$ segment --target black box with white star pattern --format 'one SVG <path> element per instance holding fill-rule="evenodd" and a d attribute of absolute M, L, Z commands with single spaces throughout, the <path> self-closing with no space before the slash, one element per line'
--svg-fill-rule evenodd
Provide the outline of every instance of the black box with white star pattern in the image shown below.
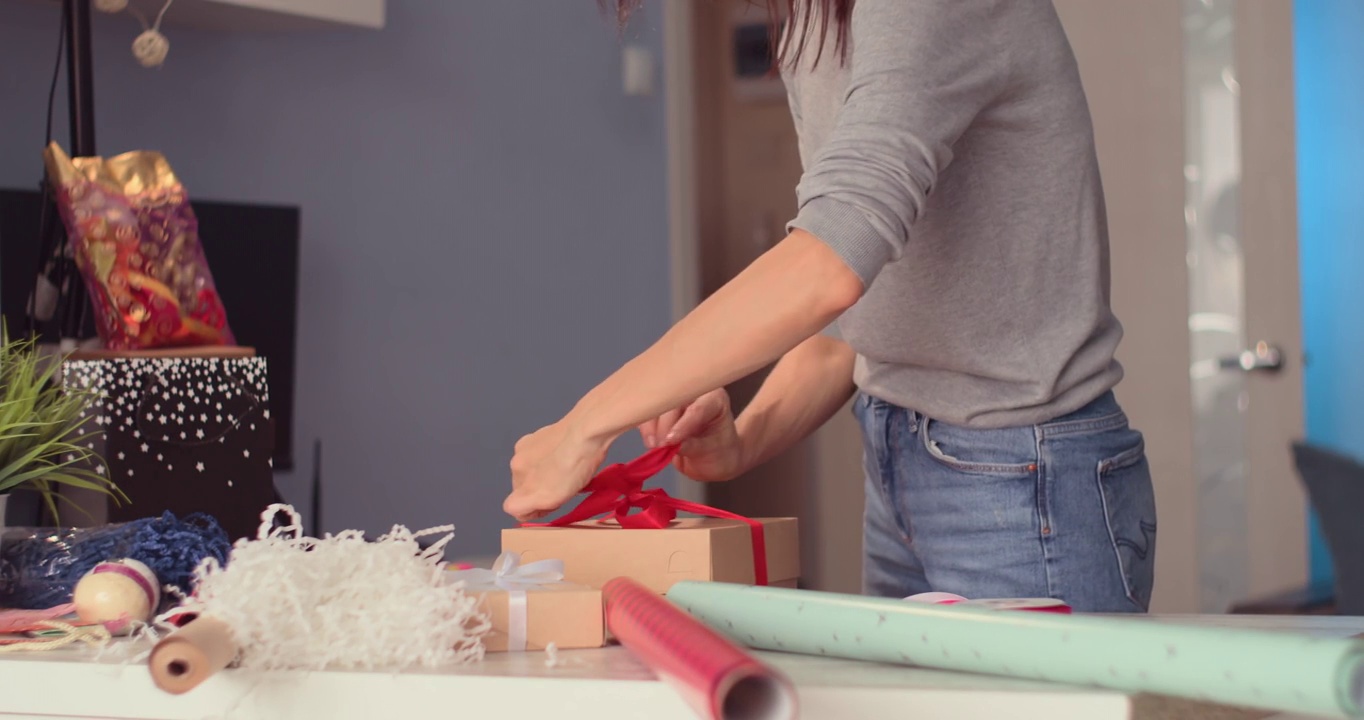
<path fill-rule="evenodd" d="M 255 535 L 263 509 L 276 499 L 273 480 L 272 458 L 275 433 L 270 415 L 266 362 L 262 357 L 157 357 L 67 360 L 64 367 L 64 383 L 97 391 L 100 401 L 88 409 L 99 431 L 90 433 L 89 447 L 99 451 L 108 465 L 96 471 L 107 473 L 131 501 L 120 505 L 106 500 L 101 508 L 88 508 L 90 496 L 83 494 L 79 504 L 103 522 L 121 522 L 172 512 L 178 516 L 201 511 L 214 516 L 233 539 Z"/>

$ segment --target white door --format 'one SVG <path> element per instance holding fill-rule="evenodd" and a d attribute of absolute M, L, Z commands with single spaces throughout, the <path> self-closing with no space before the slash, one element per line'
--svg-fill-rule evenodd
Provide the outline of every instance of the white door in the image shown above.
<path fill-rule="evenodd" d="M 1301 585 L 1308 575 L 1306 501 L 1291 464 L 1290 442 L 1300 437 L 1303 424 L 1294 165 L 1292 3 L 1229 0 L 1055 0 L 1077 56 L 1093 114 L 1107 199 L 1112 251 L 1114 305 L 1128 332 L 1119 356 L 1128 371 L 1118 395 L 1146 437 L 1160 506 L 1155 610 L 1223 612 L 1236 601 Z M 823 590 L 856 591 L 860 550 L 861 492 L 858 430 L 845 412 L 814 437 L 744 483 L 750 505 L 801 511 L 806 579 Z M 714 122 L 724 103 L 696 100 L 715 90 L 706 59 L 693 54 L 688 19 L 686 0 L 670 0 L 668 18 L 675 255 L 682 311 L 697 298 L 699 245 L 696 226 L 687 222 L 697 203 L 686 191 L 708 181 L 688 160 L 697 156 L 691 125 Z M 791 169 L 773 163 L 767 180 L 794 186 Z M 737 110 L 747 123 L 772 109 Z M 773 506 L 774 487 L 785 500 Z"/>
<path fill-rule="evenodd" d="M 1292 31 L 1292 3 L 1223 0 L 1058 0 L 1057 5 L 1079 61 L 1095 123 L 1110 220 L 1115 308 L 1128 331 L 1120 356 L 1129 372 L 1118 393 L 1137 425 L 1147 434 L 1159 503 L 1156 610 L 1224 612 L 1235 602 L 1304 584 L 1308 573 L 1306 500 L 1291 463 L 1291 442 L 1301 437 L 1303 426 L 1296 203 Z"/>

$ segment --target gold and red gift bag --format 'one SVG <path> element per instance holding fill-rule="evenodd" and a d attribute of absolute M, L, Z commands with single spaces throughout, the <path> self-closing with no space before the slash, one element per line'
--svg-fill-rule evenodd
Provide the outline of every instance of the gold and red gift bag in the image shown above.
<path fill-rule="evenodd" d="M 236 345 L 222 302 L 218 295 L 199 238 L 197 221 L 185 190 L 164 157 L 156 152 L 132 152 L 110 158 L 71 158 L 54 142 L 45 153 L 48 174 L 76 263 L 86 284 L 101 340 L 106 349 L 123 351 L 213 345 Z"/>

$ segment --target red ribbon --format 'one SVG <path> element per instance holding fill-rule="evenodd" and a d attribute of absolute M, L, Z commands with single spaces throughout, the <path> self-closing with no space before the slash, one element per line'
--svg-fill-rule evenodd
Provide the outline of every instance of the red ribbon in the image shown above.
<path fill-rule="evenodd" d="M 767 556 L 762 523 L 746 517 L 704 505 L 674 498 L 661 489 L 643 489 L 643 483 L 671 464 L 678 451 L 678 446 L 665 446 L 653 450 L 627 463 L 611 465 L 599 472 L 582 491 L 587 495 L 576 508 L 550 523 L 528 524 L 524 527 L 563 527 L 611 512 L 622 529 L 665 529 L 680 511 L 711 517 L 736 520 L 746 523 L 751 531 L 756 585 L 768 585 Z M 639 513 L 630 513 L 631 508 L 639 508 Z"/>

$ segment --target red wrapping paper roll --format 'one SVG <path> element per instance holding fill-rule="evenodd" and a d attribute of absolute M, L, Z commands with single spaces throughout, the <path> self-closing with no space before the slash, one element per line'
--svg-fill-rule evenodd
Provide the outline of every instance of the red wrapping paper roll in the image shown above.
<path fill-rule="evenodd" d="M 605 584 L 602 590 L 607 625 L 614 636 L 666 682 L 672 685 L 701 717 L 716 720 L 785 720 L 797 717 L 797 698 L 788 680 L 662 597 L 629 578 L 616 578 Z"/>

